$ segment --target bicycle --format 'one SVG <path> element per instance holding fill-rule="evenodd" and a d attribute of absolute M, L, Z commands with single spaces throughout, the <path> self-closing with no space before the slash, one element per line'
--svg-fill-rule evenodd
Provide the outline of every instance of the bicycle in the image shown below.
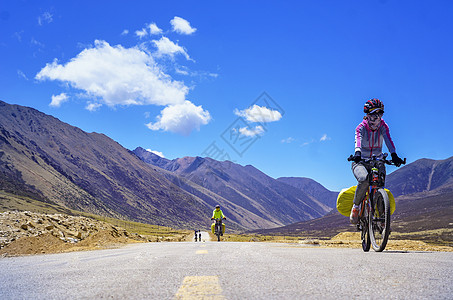
<path fill-rule="evenodd" d="M 379 172 L 381 164 L 396 165 L 385 158 L 389 155 L 386 153 L 380 158 L 374 155 L 370 158 L 365 159 L 361 159 L 359 163 L 361 162 L 369 165 L 371 169 L 369 176 L 370 188 L 361 203 L 359 213 L 359 221 L 356 228 L 361 232 L 362 248 L 364 252 L 369 252 L 371 244 L 376 252 L 382 252 L 385 248 L 387 244 L 390 232 L 390 203 L 388 195 L 384 188 L 385 180 L 385 172 Z M 348 157 L 348 161 L 353 161 L 353 156 Z M 406 164 L 406 158 L 404 158 L 402 165 Z"/>
<path fill-rule="evenodd" d="M 215 220 L 215 231 L 214 231 L 216 236 L 217 236 L 218 241 L 220 241 L 220 236 L 223 236 L 223 232 L 222 227 L 223 227 L 222 220 L 223 219 L 217 218 Z"/>

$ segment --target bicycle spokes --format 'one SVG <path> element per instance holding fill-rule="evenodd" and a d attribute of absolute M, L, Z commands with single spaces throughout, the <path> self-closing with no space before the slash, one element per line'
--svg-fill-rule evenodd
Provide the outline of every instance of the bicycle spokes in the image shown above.
<path fill-rule="evenodd" d="M 388 238 L 390 230 L 390 206 L 388 196 L 384 189 L 380 188 L 375 194 L 373 206 L 370 214 L 369 223 L 369 231 L 371 240 L 374 250 L 379 252 L 384 250 L 387 243 Z"/>

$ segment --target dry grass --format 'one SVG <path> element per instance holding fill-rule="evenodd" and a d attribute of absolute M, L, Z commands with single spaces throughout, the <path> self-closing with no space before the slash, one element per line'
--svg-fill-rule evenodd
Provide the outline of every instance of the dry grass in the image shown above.
<path fill-rule="evenodd" d="M 72 214 L 73 211 L 55 204 L 47 203 L 35 200 L 24 196 L 20 196 L 8 193 L 4 191 L 0 190 L 0 212 L 11 211 L 17 210 L 18 211 L 30 211 L 39 213 L 52 214 L 59 213 Z"/>
<path fill-rule="evenodd" d="M 267 242 L 284 243 L 289 244 L 295 247 L 311 247 L 334 248 L 361 248 L 360 232 L 343 232 L 329 239 L 327 238 L 317 238 L 310 236 L 269 236 L 254 234 L 225 234 L 221 239 L 221 241 L 230 242 Z M 414 240 L 405 238 L 406 234 L 392 233 L 386 248 L 387 251 L 438 251 L 453 252 L 453 247 L 442 245 L 431 244 L 418 240 Z M 419 235 L 434 234 L 438 234 L 440 232 L 452 234 L 451 230 L 446 229 L 432 232 L 420 232 Z M 216 237 L 210 232 L 211 240 L 216 240 Z"/>
<path fill-rule="evenodd" d="M 147 224 L 143 223 L 117 219 L 88 214 L 84 214 L 84 216 L 93 218 L 102 221 L 109 223 L 122 228 L 131 233 L 135 233 L 143 236 L 147 238 L 152 241 L 185 241 L 192 233 L 192 231 L 186 230 L 180 230 L 169 227 L 157 225 Z"/>
<path fill-rule="evenodd" d="M 62 213 L 87 217 L 106 222 L 121 228 L 124 228 L 127 232 L 143 236 L 145 240 L 154 242 L 161 241 L 191 241 L 193 232 L 188 230 L 176 230 L 169 227 L 122 220 L 67 209 L 57 205 L 38 201 L 25 197 L 10 194 L 0 191 L 0 211 L 15 210 L 23 211 L 25 210 L 47 214 Z M 278 236 L 254 234 L 225 234 L 220 240 L 227 242 L 274 242 L 291 244 L 295 246 L 333 247 L 352 248 L 361 248 L 360 232 L 343 232 L 330 239 L 325 237 L 321 233 L 317 236 L 305 235 L 301 231 L 298 236 Z M 410 251 L 453 251 L 451 240 L 453 233 L 453 228 L 444 228 L 446 229 L 429 230 L 406 233 L 392 232 L 388 245 L 385 250 Z M 96 248 L 96 239 L 92 239 L 92 244 L 80 245 L 69 251 L 92 249 Z M 130 239 L 116 242 L 119 244 L 133 242 L 137 242 Z M 30 241 L 29 243 L 38 243 L 39 248 L 46 248 L 45 244 L 41 245 L 38 240 L 34 242 Z M 216 237 L 209 231 L 212 241 L 216 241 Z"/>
<path fill-rule="evenodd" d="M 36 213 L 49 214 L 63 214 L 75 216 L 82 216 L 109 223 L 119 228 L 127 231 L 131 237 L 140 235 L 139 241 L 160 242 L 166 242 L 183 241 L 188 240 L 192 232 L 187 230 L 179 230 L 164 226 L 148 224 L 106 217 L 69 209 L 58 205 L 39 201 L 27 197 L 10 194 L 0 190 L 0 212 L 11 211 L 30 211 Z M 9 251 L 11 255 L 15 255 L 43 253 L 49 253 L 95 249 L 128 243 L 133 243 L 138 241 L 133 238 L 126 239 L 112 238 L 107 239 L 108 234 L 104 236 L 98 235 L 80 243 L 74 244 L 67 244 L 48 236 L 44 236 L 33 238 L 26 238 L 16 241 L 15 245 L 11 245 Z"/>
<path fill-rule="evenodd" d="M 82 216 L 106 222 L 125 229 L 129 232 L 147 236 L 159 236 L 165 238 L 189 234 L 191 231 L 183 230 L 176 230 L 166 226 L 155 225 L 131 221 L 112 218 L 70 209 L 54 204 L 41 202 L 30 198 L 14 195 L 0 190 L 0 212 L 11 211 L 29 211 L 39 213 L 50 214 L 61 213 L 76 216 Z"/>

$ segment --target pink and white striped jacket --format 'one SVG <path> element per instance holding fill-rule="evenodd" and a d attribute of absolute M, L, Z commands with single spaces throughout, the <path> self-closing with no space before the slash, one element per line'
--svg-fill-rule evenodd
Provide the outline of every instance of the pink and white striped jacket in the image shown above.
<path fill-rule="evenodd" d="M 355 135 L 355 151 L 361 151 L 362 158 L 368 158 L 374 155 L 378 156 L 378 157 L 382 155 L 382 150 L 383 142 L 384 140 L 390 154 L 396 152 L 395 146 L 390 136 L 389 130 L 388 126 L 382 118 L 379 127 L 375 131 L 371 130 L 368 124 L 367 120 L 363 120 L 356 128 Z"/>

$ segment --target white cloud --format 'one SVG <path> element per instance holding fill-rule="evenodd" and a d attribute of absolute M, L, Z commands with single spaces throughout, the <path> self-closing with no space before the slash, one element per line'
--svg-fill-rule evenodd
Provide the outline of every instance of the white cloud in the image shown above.
<path fill-rule="evenodd" d="M 48 104 L 52 107 L 60 107 L 62 103 L 66 102 L 68 100 L 68 96 L 64 93 L 61 93 L 61 94 L 54 96 L 56 95 L 52 95 L 51 99 L 52 99 L 50 104 Z"/>
<path fill-rule="evenodd" d="M 332 139 L 326 135 L 328 134 L 324 134 L 320 139 L 321 142 L 326 141 Z"/>
<path fill-rule="evenodd" d="M 200 126 L 208 124 L 211 119 L 209 112 L 203 109 L 202 106 L 197 106 L 186 100 L 183 104 L 169 105 L 162 110 L 155 123 L 149 123 L 145 125 L 152 130 L 160 130 L 173 132 L 187 136 L 195 129 L 199 130 Z"/>
<path fill-rule="evenodd" d="M 22 42 L 22 35 L 24 34 L 24 30 L 22 30 L 18 32 L 14 32 L 13 36 L 20 42 Z"/>
<path fill-rule="evenodd" d="M 153 24 L 148 25 L 140 30 L 135 31 L 136 36 L 137 36 L 141 39 L 148 35 L 155 35 L 160 34 L 163 32 L 155 23 L 151 23 Z"/>
<path fill-rule="evenodd" d="M 151 153 L 155 154 L 163 158 L 165 158 L 165 157 L 162 152 L 157 151 L 149 149 L 147 149 L 145 150 Z"/>
<path fill-rule="evenodd" d="M 149 25 L 150 34 L 153 35 L 161 34 L 163 32 L 162 29 L 161 29 L 154 23 L 153 23 Z"/>
<path fill-rule="evenodd" d="M 143 29 L 135 31 L 136 37 L 137 35 L 140 39 L 146 36 L 147 35 L 147 31 L 146 28 L 143 28 Z"/>
<path fill-rule="evenodd" d="M 68 83 L 75 88 L 85 91 L 90 100 L 86 108 L 90 110 L 97 109 L 103 104 L 113 107 L 119 105 L 170 105 L 183 104 L 189 89 L 181 82 L 173 80 L 170 76 L 164 73 L 155 62 L 152 56 L 148 53 L 135 47 L 131 48 L 125 48 L 120 45 L 111 47 L 107 42 L 96 40 L 93 48 L 85 49 L 65 65 L 59 64 L 57 60 L 48 64 L 34 77 L 38 80 L 56 80 Z"/>
<path fill-rule="evenodd" d="M 153 42 L 156 46 L 158 50 L 157 51 L 157 56 L 161 56 L 166 55 L 170 56 L 172 59 L 177 54 L 181 54 L 185 56 L 187 60 L 191 60 L 185 49 L 177 44 L 176 44 L 171 41 L 166 37 L 161 37 L 161 39 L 159 40 L 153 40 Z"/>
<path fill-rule="evenodd" d="M 187 68 L 183 66 L 181 67 L 180 65 L 179 67 L 177 66 L 175 67 L 175 71 L 177 74 L 184 75 L 189 75 L 189 73 L 188 68 Z"/>
<path fill-rule="evenodd" d="M 87 103 L 86 107 L 85 108 L 90 111 L 93 112 L 100 108 L 103 105 L 99 103 Z"/>
<path fill-rule="evenodd" d="M 246 127 L 241 128 L 239 129 L 239 133 L 244 136 L 251 137 L 255 137 L 253 136 L 259 135 L 263 133 L 264 133 L 264 128 L 261 126 L 257 126 L 253 129 L 250 129 Z"/>
<path fill-rule="evenodd" d="M 42 48 L 46 47 L 45 46 L 45 45 L 34 38 L 32 38 L 30 42 L 32 45 Z"/>
<path fill-rule="evenodd" d="M 302 147 L 307 146 L 315 142 L 315 141 L 313 138 L 312 140 L 305 142 L 300 146 Z"/>
<path fill-rule="evenodd" d="M 255 104 L 255 105 L 244 110 L 240 110 L 236 109 L 234 112 L 237 116 L 244 117 L 249 122 L 253 122 L 264 123 L 278 121 L 283 117 L 279 111 L 270 109 L 266 107 L 261 107 Z"/>
<path fill-rule="evenodd" d="M 288 144 L 293 142 L 296 140 L 292 137 L 287 137 L 289 138 L 283 139 L 282 138 L 281 143 L 288 143 Z"/>
<path fill-rule="evenodd" d="M 48 24 L 52 22 L 53 20 L 53 16 L 52 14 L 48 12 L 44 12 L 43 14 L 38 17 L 38 24 L 41 26 L 45 24 L 46 23 Z"/>
<path fill-rule="evenodd" d="M 129 34 L 129 30 L 128 29 L 124 29 L 121 34 L 122 35 L 128 35 Z"/>
<path fill-rule="evenodd" d="M 198 29 L 191 27 L 190 23 L 186 20 L 182 18 L 175 16 L 170 22 L 174 31 L 178 33 L 183 34 L 189 35 L 193 33 Z"/>
<path fill-rule="evenodd" d="M 185 66 L 177 65 L 175 65 L 175 72 L 178 74 L 186 76 L 196 77 L 201 81 L 210 80 L 208 79 L 216 78 L 220 75 L 219 74 L 207 71 L 197 70 L 195 71 L 191 70 Z M 194 61 L 191 59 L 190 59 L 190 60 Z"/>
<path fill-rule="evenodd" d="M 28 78 L 22 70 L 17 70 L 17 72 L 18 76 L 28 81 L 29 80 Z"/>

